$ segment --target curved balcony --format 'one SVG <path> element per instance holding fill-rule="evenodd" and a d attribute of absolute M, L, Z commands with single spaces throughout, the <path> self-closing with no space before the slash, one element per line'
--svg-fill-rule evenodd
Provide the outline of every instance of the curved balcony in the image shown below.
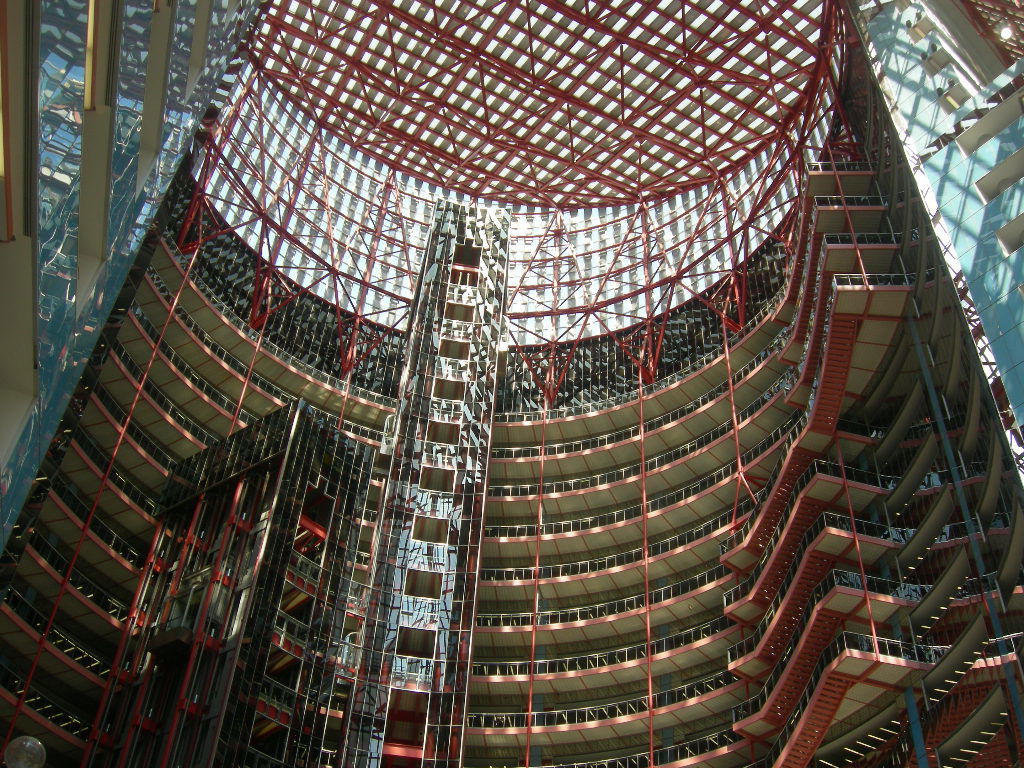
<path fill-rule="evenodd" d="M 165 338 L 161 338 L 161 330 L 155 327 L 138 305 L 133 305 L 130 311 L 131 317 L 151 348 L 155 348 L 163 358 L 167 366 L 175 370 L 225 414 L 233 414 L 238 411 L 240 423 L 253 423 L 261 417 L 244 407 L 239 409 L 237 400 L 230 397 L 197 372 L 194 367 L 172 348 Z"/>
<path fill-rule="evenodd" d="M 533 538 L 537 536 L 575 535 L 581 532 L 619 525 L 641 519 L 641 505 L 635 505 L 621 509 L 616 509 L 582 518 L 545 522 L 539 526 L 534 523 L 502 525 L 489 525 L 485 527 L 485 536 L 489 538 Z M 649 498 L 647 510 L 649 515 L 668 509 L 686 500 L 691 500 L 735 477 L 737 463 L 733 461 L 725 466 L 675 490 L 660 493 Z M 780 447 L 784 450 L 801 430 L 805 422 L 805 416 L 797 412 L 784 424 L 776 429 L 757 444 L 743 453 L 741 457 L 745 468 L 758 463 L 766 455 Z M 733 504 L 733 494 L 729 493 L 728 503 Z"/>
<path fill-rule="evenodd" d="M 781 329 L 773 340 L 731 377 L 731 388 L 729 381 L 723 382 L 687 403 L 645 421 L 643 432 L 649 435 L 681 421 L 716 402 L 726 403 L 729 391 L 739 387 L 756 372 L 767 370 L 766 365 L 776 354 L 786 336 L 785 329 Z M 547 458 L 564 457 L 628 443 L 641 434 L 640 425 L 635 424 L 601 434 L 567 441 L 548 442 L 543 447 L 539 445 L 500 446 L 492 447 L 491 456 L 498 467 L 504 462 L 543 457 Z M 777 391 L 781 386 L 779 380 L 788 375 L 790 369 L 785 369 L 777 375 L 771 384 L 763 390 L 762 394 L 767 400 L 769 392 Z"/>
<path fill-rule="evenodd" d="M 510 489 L 519 494 L 528 489 L 527 495 L 557 496 L 568 485 L 577 491 L 600 486 L 611 486 L 637 480 L 646 467 L 648 492 L 657 492 L 661 487 L 674 485 L 673 475 L 684 471 L 690 474 L 703 473 L 735 456 L 734 435 L 738 435 L 740 443 L 750 443 L 750 432 L 774 428 L 790 411 L 782 406 L 782 397 L 793 378 L 784 372 L 771 385 L 735 414 L 735 424 L 730 416 L 696 437 L 683 441 L 669 432 L 656 432 L 645 436 L 646 451 L 653 453 L 656 446 L 671 445 L 670 449 L 648 456 L 643 466 L 636 460 L 638 446 L 634 443 L 621 444 L 626 456 L 617 456 L 612 448 L 602 451 L 599 456 L 566 456 L 560 461 L 547 460 L 543 463 L 545 480 L 543 484 L 521 485 L 506 485 L 492 480 L 487 491 L 490 497 L 507 496 Z M 534 474 L 537 470 L 537 463 L 519 462 L 517 472 Z M 560 479 L 563 472 L 578 474 L 582 467 L 588 467 L 587 475 Z M 615 466 L 623 458 L 631 462 L 625 466 Z M 601 465 L 611 464 L 614 468 L 602 470 Z"/>
<path fill-rule="evenodd" d="M 106 452 L 86 430 L 76 426 L 71 433 L 72 442 L 89 461 L 98 479 L 105 475 L 107 479 L 123 496 L 127 498 L 140 514 L 144 514 L 152 523 L 157 512 L 157 505 L 155 500 L 133 480 L 129 478 L 115 466 Z"/>
<path fill-rule="evenodd" d="M 896 527 L 854 518 L 851 522 L 850 515 L 820 511 L 823 504 L 812 505 L 804 520 L 796 522 L 791 511 L 800 508 L 803 499 L 801 495 L 812 479 L 822 473 L 832 476 L 833 482 L 841 483 L 838 464 L 815 459 L 795 485 L 788 512 L 780 517 L 761 558 L 753 569 L 733 588 L 726 593 L 726 611 L 746 621 L 757 616 L 779 591 L 785 591 L 779 586 L 786 578 L 781 569 L 786 568 L 791 575 L 800 561 L 796 554 L 806 551 L 811 542 L 829 528 L 848 534 L 862 536 L 870 541 L 861 542 L 861 556 L 870 562 L 881 554 L 880 548 L 898 548 L 913 539 L 915 529 Z M 845 467 L 847 481 L 881 492 L 904 480 L 899 476 L 877 475 L 869 471 Z M 926 489 L 941 483 L 941 473 L 930 473 L 921 482 L 921 487 Z M 871 539 L 887 544 L 872 545 Z M 742 536 L 742 528 L 735 536 Z"/>
<path fill-rule="evenodd" d="M 535 626 L 553 628 L 569 625 L 591 624 L 612 621 L 622 622 L 616 629 L 620 632 L 628 631 L 626 618 L 630 616 L 639 618 L 645 608 L 668 608 L 680 598 L 688 595 L 708 602 L 705 609 L 717 604 L 720 598 L 717 591 L 712 587 L 718 586 L 732 575 L 724 566 L 719 565 L 669 585 L 652 589 L 648 592 L 594 604 L 561 609 L 532 612 L 494 612 L 478 611 L 476 618 L 476 628 L 519 628 L 530 629 Z M 677 617 L 685 620 L 685 615 Z"/>
<path fill-rule="evenodd" d="M 814 563 L 802 556 L 793 560 L 787 573 L 774 591 L 763 591 L 759 603 L 763 604 L 771 598 L 770 606 L 766 610 L 768 615 L 774 614 L 780 602 L 788 594 L 795 579 L 805 571 L 810 574 L 809 564 L 816 570 L 835 560 L 835 553 L 842 549 L 849 550 L 849 539 L 857 534 L 861 551 L 861 561 L 866 563 L 874 560 L 881 550 L 901 547 L 919 535 L 920 529 L 903 528 L 862 520 L 852 520 L 849 515 L 825 511 L 806 532 L 799 548 L 801 554 L 813 551 L 819 555 Z M 968 525 L 962 521 L 945 526 L 937 533 L 932 534 L 931 539 L 935 544 L 956 541 L 963 543 L 968 536 Z M 724 599 L 730 613 L 737 610 L 736 602 L 744 595 L 753 596 L 757 575 L 753 573 L 727 593 Z M 1010 525 L 1008 517 L 1000 515 L 995 518 L 989 529 L 989 534 L 1008 531 Z M 839 538 L 839 543 L 828 542 L 828 538 Z M 895 546 L 889 547 L 880 542 L 890 542 Z M 743 615 L 758 615 L 753 610 Z"/>
<path fill-rule="evenodd" d="M 125 429 L 126 439 L 134 443 L 138 449 L 148 455 L 154 463 L 166 470 L 179 460 L 170 454 L 164 446 L 155 440 L 133 420 L 128 422 L 127 413 L 108 390 L 101 384 L 97 382 L 93 387 L 93 401 L 104 414 L 108 421 L 118 428 L 123 427 L 127 421 Z"/>
<path fill-rule="evenodd" d="M 733 751 L 743 740 L 730 729 L 721 729 L 695 736 L 670 746 L 656 749 L 652 755 L 646 750 L 633 754 L 610 758 L 546 765 L 545 768 L 648 768 L 652 765 L 690 764 L 695 758 L 710 759 Z M 472 758 L 466 758 L 467 766 L 473 763 Z"/>
<path fill-rule="evenodd" d="M 750 678 L 774 667 L 793 637 L 799 636 L 818 612 L 827 610 L 836 615 L 850 616 L 857 621 L 866 623 L 870 620 L 884 624 L 897 610 L 915 607 L 931 591 L 931 585 L 914 584 L 872 576 L 863 577 L 858 573 L 842 570 L 832 570 L 802 599 L 787 593 L 781 593 L 751 634 L 728 649 L 727 656 L 730 669 Z M 873 609 L 870 615 L 860 613 L 863 600 L 871 600 Z M 787 601 L 789 610 L 779 611 Z M 802 616 L 795 616 L 802 606 Z"/>
<path fill-rule="evenodd" d="M 564 732 L 566 726 L 580 726 L 597 727 L 611 723 L 619 729 L 631 722 L 647 724 L 649 710 L 653 717 L 687 706 L 706 706 L 710 697 L 740 686 L 741 682 L 726 670 L 687 682 L 668 690 L 655 692 L 649 701 L 646 694 L 617 701 L 565 709 L 524 712 L 505 712 L 467 713 L 467 728 L 484 731 L 500 730 L 510 734 L 526 729 L 551 729 Z"/>
<path fill-rule="evenodd" d="M 637 392 L 630 392 L 625 394 L 581 404 L 546 410 L 527 410 L 499 412 L 495 414 L 495 423 L 527 423 L 543 421 L 552 422 L 608 411 L 637 401 Z M 725 366 L 723 347 L 720 342 L 716 348 L 692 360 L 680 370 L 662 377 L 645 387 L 655 397 L 671 389 L 697 374 L 707 377 L 713 369 Z M 736 354 L 737 350 L 754 341 L 759 331 L 763 328 L 786 298 L 786 281 L 782 281 L 781 285 L 774 295 L 766 299 L 757 312 L 751 314 L 743 328 L 731 334 L 729 344 L 731 353 Z"/>
<path fill-rule="evenodd" d="M 97 515 L 93 515 L 89 528 L 89 532 L 104 543 L 113 552 L 137 569 L 141 568 L 146 554 L 144 550 L 132 543 L 126 534 L 116 532 Z M 62 504 L 77 517 L 81 529 L 81 522 L 88 518 L 91 510 L 91 505 L 75 485 L 59 471 L 52 474 L 50 481 L 53 496 L 57 503 Z"/>
<path fill-rule="evenodd" d="M 650 457 L 642 465 L 638 462 L 608 471 L 566 479 L 546 481 L 542 484 L 489 485 L 488 499 L 544 495 L 548 500 L 560 494 L 571 493 L 598 487 L 607 487 L 625 483 L 635 483 L 642 474 L 646 474 L 648 486 L 673 484 L 672 480 L 661 475 L 669 469 L 679 467 L 685 459 L 694 458 L 705 448 L 734 434 L 734 425 L 730 420 L 687 442 Z M 742 410 L 737 416 L 742 430 L 742 425 L 754 419 L 755 415 L 772 410 L 773 402 L 781 399 L 780 394 L 788 381 L 785 376 L 778 381 L 779 388 L 770 390 Z M 784 412 L 780 410 L 777 415 L 784 416 Z M 763 416 L 757 422 L 766 421 Z"/>
<path fill-rule="evenodd" d="M 131 355 L 117 340 L 111 340 L 110 347 L 112 358 L 130 384 L 137 389 L 140 381 L 146 380 L 142 387 L 143 394 L 157 413 L 162 413 L 164 422 L 172 425 L 180 434 L 182 438 L 188 440 L 196 447 L 200 448 L 217 443 L 221 438 L 185 413 L 149 378 L 144 376 L 144 372 Z"/>
<path fill-rule="evenodd" d="M 646 666 L 648 645 L 644 642 L 618 648 L 554 659 L 537 659 L 532 661 L 481 661 L 472 663 L 472 674 L 477 677 L 487 678 L 486 682 L 492 684 L 499 681 L 494 678 L 507 678 L 514 682 L 530 678 L 532 672 L 533 678 L 575 676 L 579 673 L 605 672 L 630 666 Z M 671 655 L 677 651 L 688 649 L 716 637 L 724 637 L 737 629 L 731 621 L 723 616 L 665 637 L 652 640 L 650 647 L 651 658 Z M 710 656 L 712 651 L 704 651 Z"/>
<path fill-rule="evenodd" d="M 943 646 L 925 646 L 845 632 L 834 639 L 821 653 L 800 698 L 785 720 L 771 750 L 750 768 L 795 768 L 806 765 L 823 739 L 847 692 L 855 682 L 863 689 L 871 686 L 880 692 L 905 685 L 940 663 L 948 648 Z M 734 727 L 740 730 L 744 728 L 741 711 Z"/>
<path fill-rule="evenodd" d="M 813 458 L 807 450 L 795 444 L 797 435 L 790 435 L 783 466 L 778 479 L 766 498 L 764 507 L 759 514 L 749 516 L 722 546 L 722 560 L 738 570 L 746 570 L 759 561 L 763 561 L 767 548 L 777 542 L 781 533 L 789 522 L 789 516 L 799 495 L 817 475 L 834 478 L 833 482 L 842 483 L 844 472 L 848 481 L 854 483 L 851 499 L 863 503 L 879 492 L 887 492 L 894 486 L 893 479 L 900 479 L 897 475 L 887 476 L 847 466 L 840 469 L 837 463 L 826 460 Z M 859 484 L 869 496 L 857 495 Z"/>
<path fill-rule="evenodd" d="M 248 374 L 251 382 L 268 396 L 273 398 L 282 404 L 289 402 L 294 396 L 257 371 L 250 371 L 249 366 L 239 358 L 233 355 L 211 336 L 195 319 L 191 314 L 183 310 L 178 304 L 175 308 L 173 319 L 188 332 L 204 350 L 223 362 L 243 378 Z M 161 310 L 165 315 L 169 310 L 174 298 L 162 276 L 154 266 L 150 265 L 146 270 L 145 279 L 148 286 L 160 303 Z"/>
<path fill-rule="evenodd" d="M 850 522 L 850 514 L 842 515 L 825 511 L 831 499 L 849 489 L 847 500 L 855 509 L 883 494 L 901 480 L 898 476 L 879 475 L 870 471 L 844 467 L 823 459 L 814 459 L 792 485 L 790 500 L 768 537 L 768 544 L 754 567 L 727 596 L 727 605 L 734 603 L 748 593 L 755 597 L 754 584 L 758 585 L 758 596 L 763 604 L 774 594 L 782 577 L 782 568 L 788 568 L 813 537 L 808 538 L 810 530 L 817 536 L 823 529 L 820 521 L 826 519 L 841 531 L 849 531 L 854 524 L 858 533 L 904 544 L 914 532 L 908 531 L 905 537 L 895 538 L 889 527 L 865 521 Z M 733 542 L 742 538 L 745 530 L 750 530 L 751 517 L 723 546 L 724 554 L 731 552 Z M 847 484 L 842 483 L 845 473 Z"/>
<path fill-rule="evenodd" d="M 41 531 L 37 529 L 31 532 L 27 538 L 26 547 L 32 549 L 53 571 L 58 585 L 66 574 L 68 584 L 74 588 L 75 592 L 93 606 L 95 612 L 108 617 L 118 623 L 127 619 L 129 611 L 127 603 L 111 595 L 111 589 L 102 586 L 76 569 L 70 569 L 70 561 L 55 546 L 48 542 Z M 53 597 L 53 590 L 49 589 L 43 593 Z"/>
<path fill-rule="evenodd" d="M 645 555 L 643 546 L 623 551 L 617 546 L 609 549 L 608 554 L 600 555 L 585 560 L 541 565 L 537 568 L 533 567 L 481 568 L 480 579 L 485 582 L 550 580 L 559 580 L 596 574 L 643 562 Z M 651 541 L 646 549 L 646 555 L 649 560 L 659 559 L 677 552 L 699 541 L 713 538 L 730 528 L 734 520 L 753 511 L 755 504 L 748 498 L 744 498 L 737 507 L 709 520 L 700 521 L 690 527 L 661 539 Z"/>
<path fill-rule="evenodd" d="M 160 344 L 148 334 L 139 318 L 146 318 L 134 307 L 117 338 L 117 343 L 129 351 L 134 359 L 147 360 L 152 359 L 148 378 L 158 382 L 163 391 L 169 394 L 196 419 L 202 420 L 208 430 L 225 437 L 233 421 L 235 404 L 218 389 L 200 375 L 163 340 Z M 239 413 L 238 426 L 253 422 L 255 418 L 251 413 Z M 150 329 L 158 335 L 158 331 L 150 325 Z"/>
<path fill-rule="evenodd" d="M 193 271 L 188 279 L 195 297 L 211 311 L 220 316 L 222 324 L 230 326 L 234 333 L 247 340 L 249 345 L 257 345 L 268 356 L 273 357 L 282 368 L 309 382 L 322 386 L 325 391 L 335 396 L 343 394 L 348 397 L 374 404 L 383 412 L 393 412 L 396 406 L 395 398 L 385 396 L 341 380 L 302 361 L 264 337 L 247 322 L 237 316 L 233 309 Z M 186 263 L 189 257 L 184 256 L 171 241 L 161 237 L 160 242 L 168 256 L 169 265 L 173 270 L 174 281 L 181 281 L 184 277 L 182 264 Z M 161 273 L 166 285 L 175 288 L 165 274 Z M 306 386 L 297 385 L 297 390 L 306 391 Z M 383 421 L 382 417 L 374 421 Z M 322 407 L 325 403 L 317 403 Z"/>
<path fill-rule="evenodd" d="M 110 663 L 98 652 L 91 650 L 54 623 L 50 627 L 44 642 L 60 653 L 49 655 L 67 660 L 62 662 L 94 687 L 102 688 L 105 679 L 111 670 Z M 50 618 L 26 600 L 16 588 L 10 587 L 2 602 L 3 610 L 13 616 L 23 622 L 25 629 L 14 625 L 19 631 L 21 638 L 28 640 L 33 647 L 41 641 L 41 634 L 46 628 Z M 59 671 L 54 677 L 60 677 Z"/>
<path fill-rule="evenodd" d="M 835 661 L 849 668 L 847 684 L 858 678 L 864 683 L 888 690 L 935 666 L 950 647 L 923 645 L 843 631 L 835 634 L 836 621 L 812 615 L 812 620 L 823 627 L 825 632 L 809 631 L 797 642 L 791 643 L 758 694 L 739 705 L 733 710 L 734 727 L 738 733 L 759 739 L 780 728 L 784 731 L 776 738 L 783 745 L 790 734 L 785 734 L 786 723 L 794 723 L 807 713 L 807 706 L 823 678 L 835 670 L 830 668 Z M 879 669 L 879 665 L 890 664 L 896 668 L 894 672 Z M 894 660 L 883 662 L 880 657 L 888 657 Z M 864 660 L 877 663 L 862 664 Z M 829 722 L 834 711 L 828 715 Z"/>
<path fill-rule="evenodd" d="M 58 753 L 70 751 L 80 756 L 86 745 L 84 739 L 88 736 L 91 726 L 91 716 L 69 701 L 49 690 L 43 691 L 32 689 L 25 694 L 23 713 L 38 724 L 35 733 Z M 0 659 L 0 714 L 8 721 L 18 696 L 24 691 L 27 675 L 5 660 Z M 50 744 L 50 737 L 60 739 L 59 744 Z M 22 730 L 29 731 L 24 722 L 18 722 Z M 37 729 L 42 726 L 42 733 Z"/>

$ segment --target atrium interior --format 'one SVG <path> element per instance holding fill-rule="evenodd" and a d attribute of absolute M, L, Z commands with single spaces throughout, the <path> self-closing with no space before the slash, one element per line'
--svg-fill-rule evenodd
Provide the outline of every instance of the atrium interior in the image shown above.
<path fill-rule="evenodd" d="M 10 348 L 1 365 L 0 747 L 26 734 L 41 741 L 52 768 L 928 768 L 1020 766 L 1024 757 L 1024 439 L 1024 269 L 1024 9 L 1017 0 L 713 0 L 479 0 L 358 3 L 347 0 L 45 0 L 1 5 L 0 247 L 9 266 L 0 302 Z"/>

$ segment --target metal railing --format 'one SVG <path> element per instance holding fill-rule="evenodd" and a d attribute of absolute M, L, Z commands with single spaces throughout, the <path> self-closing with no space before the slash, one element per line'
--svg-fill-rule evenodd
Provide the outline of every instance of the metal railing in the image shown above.
<path fill-rule="evenodd" d="M 614 548 L 608 554 L 581 561 L 540 565 L 539 571 L 533 567 L 489 568 L 481 569 L 480 578 L 484 581 L 527 580 L 582 575 L 642 561 L 644 556 L 643 547 L 625 551 Z M 648 557 L 656 557 L 708 536 L 731 525 L 734 519 L 752 511 L 755 503 L 748 497 L 742 500 L 735 510 L 729 510 L 709 520 L 700 521 L 688 528 L 657 541 L 649 542 L 647 549 Z"/>
<path fill-rule="evenodd" d="M 186 414 L 166 396 L 160 388 L 154 384 L 150 378 L 146 377 L 142 388 L 145 393 L 171 417 L 178 424 L 196 437 L 206 445 L 211 445 L 221 440 L 218 436 Z M 144 371 L 134 360 L 126 349 L 116 340 L 111 340 L 110 345 L 110 350 L 116 354 L 118 359 L 135 382 L 143 381 Z"/>
<path fill-rule="evenodd" d="M 549 443 L 544 446 L 544 456 L 554 456 L 583 451 L 625 441 L 637 436 L 640 432 L 639 426 L 632 426 L 594 437 L 560 443 Z M 722 396 L 730 390 L 730 381 L 727 380 L 686 404 L 646 421 L 644 427 L 645 432 L 650 432 L 681 419 Z M 788 336 L 788 327 L 780 330 L 772 341 L 731 377 L 732 386 L 738 385 L 761 364 L 776 353 L 783 345 Z M 492 448 L 491 456 L 498 459 L 536 457 L 541 455 L 540 445 Z M 790 374 L 788 370 L 781 374 L 769 389 L 779 386 L 779 380 Z"/>
<path fill-rule="evenodd" d="M 555 419 L 587 414 L 633 402 L 637 399 L 637 393 L 631 392 L 585 403 L 546 410 L 541 409 L 533 410 L 508 411 L 495 414 L 495 422 L 510 422 Z M 757 312 L 752 314 L 743 327 L 734 333 L 729 334 L 731 348 L 739 345 L 783 304 L 787 291 L 787 281 L 783 280 L 774 296 L 767 298 Z M 697 371 L 710 367 L 723 353 L 721 343 L 716 348 L 694 359 L 681 369 L 662 377 L 647 387 L 652 392 L 664 389 L 688 377 Z"/>
<path fill-rule="evenodd" d="M 488 489 L 488 496 L 500 497 L 556 493 L 587 488 L 619 482 L 639 475 L 644 471 L 649 473 L 691 454 L 730 434 L 735 430 L 731 419 L 695 438 L 660 454 L 648 458 L 643 465 L 637 463 L 599 474 L 546 482 L 542 484 L 491 485 Z M 766 391 L 735 415 L 738 423 L 745 421 L 772 402 L 792 381 L 791 375 L 783 375 Z"/>
<path fill-rule="evenodd" d="M 495 661 L 473 662 L 472 674 L 482 676 L 525 676 L 530 674 L 531 664 L 535 675 L 567 673 L 603 668 L 647 658 L 647 643 L 640 643 L 615 649 L 555 659 L 539 659 L 532 661 Z M 718 616 L 697 626 L 651 641 L 651 656 L 682 648 L 720 633 L 735 629 L 736 625 L 725 616 Z"/>
<path fill-rule="evenodd" d="M 648 514 L 668 507 L 701 493 L 733 476 L 738 465 L 735 460 L 722 467 L 682 487 L 654 495 L 648 501 L 647 510 Z M 625 508 L 606 511 L 584 518 L 545 522 L 540 525 L 540 534 L 551 534 L 577 532 L 640 518 L 641 505 L 633 505 Z M 806 421 L 806 412 L 795 412 L 788 421 L 779 427 L 754 446 L 740 455 L 744 465 L 749 465 L 759 456 L 767 452 L 777 443 L 784 438 L 790 441 L 801 431 Z M 538 535 L 538 524 L 532 523 L 486 526 L 485 537 L 525 537 Z"/>
<path fill-rule="evenodd" d="M 46 636 L 47 641 L 83 668 L 101 677 L 108 675 L 111 669 L 110 664 L 94 652 L 87 649 L 78 641 L 70 637 L 57 624 L 52 624 Z M 43 632 L 48 623 L 48 617 L 32 605 L 17 590 L 10 588 L 3 600 L 14 613 L 39 633 Z"/>
<path fill-rule="evenodd" d="M 873 168 L 869 162 L 861 161 L 827 161 L 825 162 L 813 162 L 807 163 L 807 168 L 808 172 L 816 173 L 857 172 L 872 172 Z"/>
<path fill-rule="evenodd" d="M 101 586 L 77 570 L 69 570 L 70 562 L 56 547 L 46 540 L 40 529 L 38 528 L 28 535 L 27 543 L 32 546 L 41 557 L 55 569 L 60 576 L 68 575 L 68 582 L 81 594 L 118 621 L 126 620 L 129 612 L 127 604 L 111 596 L 110 589 Z"/>
<path fill-rule="evenodd" d="M 114 466 L 109 456 L 106 452 L 85 429 L 80 426 L 75 426 L 72 432 L 72 438 L 85 454 L 90 458 L 97 468 L 101 477 L 105 470 L 107 476 L 122 492 L 145 512 L 152 516 L 156 514 L 157 505 L 155 500 L 146 492 L 142 490 L 136 482 L 130 479 Z"/>
<path fill-rule="evenodd" d="M 815 612 L 817 604 L 834 588 L 844 587 L 919 603 L 931 589 L 931 585 L 914 584 L 867 575 L 866 582 L 859 573 L 841 570 L 831 570 L 812 590 L 806 601 L 801 620 L 786 632 L 792 637 L 797 637 Z M 730 647 L 727 652 L 727 661 L 733 662 L 753 651 L 760 643 L 785 599 L 790 578 L 784 587 L 780 587 L 775 598 L 755 628 L 752 634 Z M 791 576 L 797 572 L 798 567 L 793 567 Z M 799 566 L 798 559 L 793 565 Z"/>
<path fill-rule="evenodd" d="M 815 208 L 828 207 L 838 207 L 842 208 L 853 207 L 885 207 L 888 205 L 887 200 L 884 196 L 876 195 L 820 195 L 813 198 Z"/>
<path fill-rule="evenodd" d="M 108 390 L 97 381 L 93 387 L 93 392 L 97 399 L 116 421 L 120 425 L 127 423 L 126 433 L 138 445 L 161 464 L 164 469 L 171 467 L 177 460 L 168 453 L 165 448 L 150 437 L 134 420 L 128 421 L 127 413 Z"/>
<path fill-rule="evenodd" d="M 90 718 L 85 712 L 77 713 L 71 703 L 60 699 L 51 692 L 45 694 L 35 690 L 30 690 L 25 694 L 24 703 L 35 712 L 48 720 L 55 726 L 80 739 L 86 738 L 91 728 Z M 0 658 L 0 685 L 16 696 L 25 692 L 26 684 L 25 675 Z"/>
<path fill-rule="evenodd" d="M 467 726 L 471 728 L 510 728 L 545 727 L 582 724 L 645 713 L 651 708 L 657 709 L 712 693 L 736 682 L 737 678 L 727 671 L 721 671 L 712 675 L 690 681 L 671 689 L 654 693 L 649 704 L 647 695 L 595 705 L 567 709 L 538 711 L 530 713 L 520 712 L 506 712 L 468 713 Z"/>
<path fill-rule="evenodd" d="M 142 568 L 146 554 L 131 544 L 125 537 L 117 533 L 97 515 L 93 515 L 89 525 L 89 530 L 115 552 L 137 568 Z M 84 523 L 91 510 L 91 506 L 79 489 L 58 470 L 51 475 L 51 486 L 54 492 L 79 518 Z"/>
<path fill-rule="evenodd" d="M 234 329 L 243 334 L 253 343 L 259 343 L 263 349 L 287 365 L 309 376 L 317 381 L 339 390 L 346 389 L 346 382 L 298 359 L 266 338 L 260 339 L 260 334 L 246 322 L 236 315 L 232 308 L 218 296 L 217 292 L 206 285 L 198 274 L 192 272 L 188 278 L 201 296 L 213 307 L 230 322 Z M 378 404 L 392 410 L 397 406 L 395 398 L 385 396 L 349 383 L 346 391 L 361 399 Z M 162 237 L 161 243 L 180 265 L 187 263 L 188 257 L 184 256 L 172 241 Z"/>
<path fill-rule="evenodd" d="M 498 613 L 478 612 L 476 622 L 477 627 L 515 627 L 530 626 L 535 624 L 539 626 L 592 620 L 625 613 L 641 608 L 649 604 L 653 606 L 704 587 L 713 582 L 728 577 L 731 573 L 724 565 L 718 565 L 666 586 L 653 589 L 646 594 L 639 594 L 600 603 L 563 609 L 533 612 L 502 612 Z"/>

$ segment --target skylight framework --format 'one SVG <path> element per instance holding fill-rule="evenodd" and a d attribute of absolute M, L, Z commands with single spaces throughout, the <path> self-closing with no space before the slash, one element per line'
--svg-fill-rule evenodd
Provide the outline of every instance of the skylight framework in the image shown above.
<path fill-rule="evenodd" d="M 302 291 L 317 294 L 339 307 L 339 334 L 362 324 L 404 329 L 435 200 L 510 208 L 508 344 L 568 343 L 642 324 L 689 300 L 704 301 L 724 318 L 723 295 L 742 296 L 744 259 L 767 242 L 786 244 L 805 163 L 818 157 L 827 140 L 844 68 L 841 11 L 837 5 L 798 2 L 762 17 L 760 8 L 715 4 L 704 12 L 683 4 L 638 3 L 613 11 L 598 5 L 546 5 L 533 2 L 486 7 L 460 3 L 429 45 L 418 38 L 409 14 L 440 25 L 445 13 L 415 4 L 365 10 L 273 5 L 253 41 L 210 145 L 210 161 L 195 196 L 259 255 L 251 322 L 255 326 Z M 534 167 L 511 174 L 512 163 L 462 176 L 445 168 L 444 148 L 431 145 L 429 126 L 440 120 L 438 102 L 404 89 L 403 101 L 354 63 L 380 47 L 373 35 L 388 37 L 395 72 L 425 88 L 410 72 L 433 72 L 456 98 L 480 98 L 479 109 L 495 110 L 487 135 L 537 130 L 516 140 Z M 543 135 L 578 146 L 576 128 L 541 122 L 561 110 L 582 115 L 578 97 L 590 72 L 601 72 L 602 92 L 616 91 L 621 102 L 647 103 L 645 117 L 631 113 L 630 125 L 647 125 L 645 136 L 610 121 L 577 131 L 619 152 L 606 163 L 578 153 L 578 165 L 560 165 L 531 143 Z M 447 111 L 450 148 L 457 148 L 465 171 L 482 158 L 469 116 Z M 375 106 L 379 126 L 405 124 L 408 133 L 377 142 L 360 133 L 355 89 Z M 518 102 L 526 120 L 501 112 L 511 101 L 511 79 L 536 77 L 538 61 L 545 62 L 545 88 Z M 473 50 L 487 90 L 438 51 L 444 47 Z M 681 147 L 700 144 L 702 161 L 695 164 L 664 145 L 668 136 Z M 579 191 L 580 172 L 600 175 L 602 195 Z M 640 69 L 612 78 L 607 63 L 633 58 Z M 711 108 L 717 92 L 746 94 L 731 107 Z M 541 196 L 551 169 L 559 173 L 560 197 Z M 552 84 L 565 86 L 559 109 L 533 102 L 554 97 Z M 627 186 L 614 171 L 631 159 L 637 165 Z M 679 72 L 702 73 L 698 91 L 684 83 Z M 350 51 L 352 33 L 369 48 Z M 420 157 L 431 158 L 430 175 L 417 165 Z M 752 68 L 751 60 L 764 60 L 766 70 Z M 530 36 L 515 27 L 529 22 Z"/>
<path fill-rule="evenodd" d="M 966 0 L 964 5 L 978 29 L 993 43 L 1003 56 L 1004 62 L 1008 65 L 1024 57 L 1024 5 L 1018 0 Z"/>
<path fill-rule="evenodd" d="M 276 0 L 270 3 L 249 53 L 268 79 L 317 124 L 336 132 L 345 144 L 428 183 L 477 199 L 564 209 L 629 204 L 667 197 L 714 180 L 741 168 L 792 127 L 815 89 L 825 5 L 814 0 L 766 4 L 742 1 L 689 3 L 678 0 L 607 2 L 418 2 L 350 4 L 315 0 Z"/>

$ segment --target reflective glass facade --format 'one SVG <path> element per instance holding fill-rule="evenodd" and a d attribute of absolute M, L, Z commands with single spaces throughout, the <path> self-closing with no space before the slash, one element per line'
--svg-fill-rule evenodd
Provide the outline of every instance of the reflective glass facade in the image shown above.
<path fill-rule="evenodd" d="M 37 389 L 29 412 L 11 417 L 22 424 L 0 482 L 0 504 L 4 542 L 26 496 L 73 389 L 96 342 L 98 331 L 111 310 L 146 230 L 202 114 L 206 108 L 255 6 L 251 3 L 216 2 L 200 4 L 209 18 L 206 39 L 195 36 L 197 2 L 179 2 L 154 12 L 154 3 L 129 0 L 112 17 L 95 8 L 91 28 L 88 2 L 41 2 L 24 29 L 12 28 L 9 34 L 24 41 L 38 36 L 38 49 L 25 61 L 29 82 L 35 83 L 35 103 L 27 116 L 35 125 L 36 143 L 9 149 L 26 157 L 35 200 L 29 225 L 37 261 Z M 90 244 L 90 253 L 81 255 L 79 211 L 83 195 L 109 199 L 104 242 Z M 92 50 L 95 25 L 110 24 L 106 34 L 121 43 L 105 62 L 112 86 L 102 105 L 85 99 L 107 85 L 87 80 L 87 74 L 98 80 L 86 57 L 103 57 L 109 52 Z M 98 176 L 82 177 L 84 133 L 95 111 L 112 111 L 110 132 L 89 149 L 95 154 L 109 154 L 109 162 L 100 162 Z M 168 14 L 173 31 L 167 65 L 150 62 L 148 49 L 165 50 L 156 41 Z M 143 122 L 160 127 L 156 145 L 143 148 Z M 86 285 L 80 279 L 86 257 L 96 263 Z"/>

